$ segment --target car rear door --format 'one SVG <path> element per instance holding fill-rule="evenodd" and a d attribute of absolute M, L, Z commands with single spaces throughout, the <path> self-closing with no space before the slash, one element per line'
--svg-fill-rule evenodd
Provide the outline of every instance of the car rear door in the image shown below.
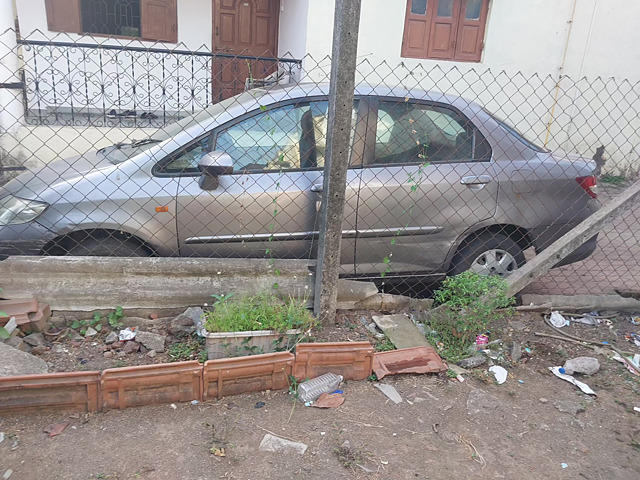
<path fill-rule="evenodd" d="M 371 114 L 375 121 L 375 129 L 370 129 L 365 153 L 358 213 L 356 268 L 357 274 L 428 273 L 443 272 L 448 254 L 458 238 L 474 226 L 492 217 L 496 211 L 498 184 L 491 158 L 491 148 L 469 119 L 450 105 L 406 99 L 381 98 L 371 104 Z"/>

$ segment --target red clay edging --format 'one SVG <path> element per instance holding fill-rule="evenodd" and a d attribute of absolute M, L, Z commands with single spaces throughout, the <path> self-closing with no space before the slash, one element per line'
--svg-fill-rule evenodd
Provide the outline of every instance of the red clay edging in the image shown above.
<path fill-rule="evenodd" d="M 90 412 L 153 404 L 198 401 L 258 391 L 286 389 L 289 383 L 289 374 L 300 380 L 313 378 L 329 371 L 343 376 L 345 380 L 364 380 L 372 374 L 374 347 L 367 342 L 338 342 L 333 343 L 298 344 L 295 354 L 284 352 L 207 361 L 204 365 L 196 361 L 107 369 L 102 372 L 76 372 L 10 377 L 0 377 L 0 415 L 56 409 Z"/>
<path fill-rule="evenodd" d="M 288 352 L 280 352 L 227 359 L 208 360 L 204 365 L 203 374 L 203 401 L 212 398 L 220 398 L 227 396 L 258 391 L 286 389 L 289 383 L 289 377 L 292 373 L 295 356 Z"/>
<path fill-rule="evenodd" d="M 8 377 L 0 378 L 0 414 L 25 413 L 37 411 L 72 411 L 95 412 L 101 410 L 100 391 L 100 371 L 93 372 L 79 372 L 59 373 Z"/>
<path fill-rule="evenodd" d="M 372 371 L 374 347 L 368 342 L 334 342 L 332 343 L 310 343 L 297 345 L 294 372 L 295 377 L 299 380 L 316 377 L 329 372 L 344 376 L 344 380 L 363 380 L 370 376 Z"/>
<path fill-rule="evenodd" d="M 185 402 L 195 400 L 202 400 L 202 375 L 203 365 L 196 361 L 139 366 L 103 370 L 100 381 L 102 394 L 102 409 L 122 409 L 135 406 L 163 403 Z"/>

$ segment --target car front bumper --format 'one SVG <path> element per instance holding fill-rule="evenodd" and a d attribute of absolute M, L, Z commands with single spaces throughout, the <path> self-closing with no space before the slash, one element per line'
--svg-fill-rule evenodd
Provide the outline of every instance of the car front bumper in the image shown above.
<path fill-rule="evenodd" d="M 31 222 L 26 224 L 3 226 L 0 227 L 0 257 L 5 257 L 13 255 L 37 255 L 41 254 L 43 249 L 48 242 L 55 238 L 55 235 L 47 229 L 36 222 Z"/>

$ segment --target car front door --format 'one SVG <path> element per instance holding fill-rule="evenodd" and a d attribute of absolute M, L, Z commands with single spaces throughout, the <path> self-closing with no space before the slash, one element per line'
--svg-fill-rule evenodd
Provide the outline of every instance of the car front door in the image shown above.
<path fill-rule="evenodd" d="M 250 258 L 313 258 L 318 229 L 318 209 L 322 191 L 327 109 L 328 105 L 325 99 L 297 101 L 259 109 L 220 127 L 199 142 L 212 142 L 209 150 L 225 152 L 233 159 L 234 173 L 220 176 L 217 188 L 205 191 L 200 187 L 197 176 L 181 176 L 178 194 L 177 228 L 181 256 L 245 257 Z M 347 207 L 345 211 L 345 228 L 355 231 L 355 221 L 357 202 L 358 170 L 354 170 L 348 180 Z M 354 245 L 347 243 L 343 247 L 342 264 L 349 273 L 353 273 Z"/>
<path fill-rule="evenodd" d="M 375 135 L 375 141 L 367 142 L 370 146 L 365 156 L 358 210 L 358 231 L 356 261 L 356 273 L 368 275 L 403 273 L 442 273 L 446 267 L 445 261 L 456 240 L 473 226 L 494 215 L 497 203 L 498 184 L 491 159 L 491 150 L 489 144 L 466 117 L 448 105 L 404 99 L 380 99 L 378 104 L 372 104 L 371 111 L 376 120 L 375 133 L 372 128 L 369 135 Z"/>

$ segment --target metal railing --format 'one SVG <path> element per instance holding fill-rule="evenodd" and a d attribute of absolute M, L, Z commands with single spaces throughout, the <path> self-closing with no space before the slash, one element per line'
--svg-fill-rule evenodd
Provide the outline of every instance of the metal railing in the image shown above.
<path fill-rule="evenodd" d="M 172 49 L 150 48 L 126 45 L 97 44 L 36 40 L 19 40 L 23 53 L 24 86 L 28 124 L 79 125 L 137 127 L 158 127 L 200 110 L 246 88 L 253 79 L 259 79 L 278 71 L 288 81 L 295 81 L 300 75 L 301 61 L 289 58 L 279 58 Z M 241 75 L 245 69 L 248 75 Z"/>

